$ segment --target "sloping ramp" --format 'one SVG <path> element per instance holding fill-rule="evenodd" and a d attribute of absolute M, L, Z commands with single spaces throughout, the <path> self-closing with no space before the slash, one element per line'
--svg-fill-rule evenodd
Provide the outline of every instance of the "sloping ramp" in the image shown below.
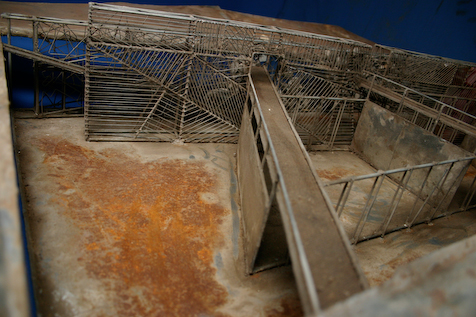
<path fill-rule="evenodd" d="M 245 243 L 245 256 L 248 265 L 253 265 L 271 206 L 274 200 L 281 215 L 294 272 L 297 282 L 302 304 L 306 313 L 311 313 L 329 307 L 335 303 L 363 290 L 367 284 L 354 258 L 347 239 L 331 207 L 327 202 L 324 196 L 308 160 L 306 151 L 288 119 L 280 99 L 266 71 L 260 67 L 252 67 L 250 75 L 250 96 L 251 104 L 247 105 L 240 135 L 238 163 L 241 188 Z M 254 186 L 245 182 L 247 178 L 254 180 Z M 312 301 L 318 297 L 318 308 Z M 250 148 L 249 143 L 257 145 Z M 262 182 L 258 181 L 261 175 Z"/>

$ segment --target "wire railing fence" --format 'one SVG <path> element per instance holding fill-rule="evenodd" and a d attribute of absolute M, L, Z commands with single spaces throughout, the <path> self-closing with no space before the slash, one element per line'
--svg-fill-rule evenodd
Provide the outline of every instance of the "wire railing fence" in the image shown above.
<path fill-rule="evenodd" d="M 369 58 L 366 68 L 367 71 L 378 74 L 416 90 L 433 97 L 440 95 L 452 96 L 451 88 L 456 87 L 476 92 L 476 88 L 466 81 L 469 75 L 474 72 L 476 64 L 422 53 L 405 50 L 377 44 L 373 47 L 371 58 Z"/>
<path fill-rule="evenodd" d="M 470 100 L 466 100 L 467 106 L 461 109 L 438 100 L 380 75 L 364 72 L 361 81 L 361 87 L 365 88 L 367 92 L 367 98 L 392 112 L 450 142 L 460 145 L 465 135 L 476 136 L 476 128 L 474 124 L 476 121 L 476 116 L 469 112 L 464 111 L 475 110 L 469 108 L 474 101 Z"/>
<path fill-rule="evenodd" d="M 465 187 L 464 198 L 456 208 L 450 204 L 464 177 L 470 164 L 475 156 L 419 165 L 377 172 L 365 175 L 348 177 L 343 179 L 325 182 L 324 186 L 334 204 L 337 213 L 344 226 L 344 228 L 353 244 L 375 237 L 382 237 L 386 234 L 404 228 L 410 228 L 415 225 L 426 222 L 428 223 L 437 218 L 476 207 L 476 203 L 473 199 L 476 190 L 474 174 L 470 185 Z"/>

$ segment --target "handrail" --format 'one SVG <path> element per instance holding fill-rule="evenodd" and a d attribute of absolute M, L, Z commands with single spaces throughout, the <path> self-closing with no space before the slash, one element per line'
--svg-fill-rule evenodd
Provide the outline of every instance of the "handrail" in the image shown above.
<path fill-rule="evenodd" d="M 362 180 L 377 177 L 384 175 L 388 175 L 396 173 L 406 172 L 407 171 L 443 165 L 455 163 L 470 160 L 476 159 L 476 156 L 469 156 L 471 157 L 462 158 L 458 159 L 448 160 L 438 162 L 428 163 L 412 166 L 400 168 L 384 171 L 381 170 L 375 173 L 357 176 L 348 177 L 328 182 L 324 182 L 324 187 L 331 186 L 346 183 L 348 182 Z"/>
<path fill-rule="evenodd" d="M 48 17 L 40 17 L 22 14 L 12 13 L 2 13 L 1 16 L 2 18 L 16 20 L 22 20 L 36 22 L 53 23 L 57 23 L 74 25 L 87 27 L 88 26 L 88 22 L 84 20 L 64 19 Z"/>
<path fill-rule="evenodd" d="M 270 133 L 262 111 L 258 96 L 253 81 L 250 77 L 249 81 L 255 102 L 255 105 L 258 110 L 260 118 L 260 123 L 264 130 L 268 145 L 268 150 L 271 154 L 277 174 L 277 181 L 282 189 L 282 194 L 285 202 L 286 208 L 296 243 L 296 245 L 300 259 L 303 274 L 306 281 L 305 285 L 310 296 L 310 300 L 313 310 L 316 312 L 320 311 L 319 305 L 319 301 L 317 296 L 315 284 L 302 242 L 300 234 L 294 214 L 289 196 L 282 175 L 283 174 L 279 164 L 278 157 L 272 141 Z"/>
<path fill-rule="evenodd" d="M 439 111 L 439 115 L 441 115 L 443 108 L 445 107 L 450 109 L 464 114 L 471 118 L 476 120 L 476 116 L 472 115 L 461 110 L 429 96 L 418 91 L 403 85 L 399 83 L 380 75 L 366 71 L 364 69 L 363 73 L 368 75 L 371 76 L 382 79 L 388 82 L 398 86 L 408 91 L 410 91 L 421 96 L 430 100 L 440 105 L 441 105 L 441 107 Z"/>

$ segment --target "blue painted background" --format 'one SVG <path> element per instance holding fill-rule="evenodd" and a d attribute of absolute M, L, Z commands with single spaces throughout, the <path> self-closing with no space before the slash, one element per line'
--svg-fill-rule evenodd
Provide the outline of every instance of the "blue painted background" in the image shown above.
<path fill-rule="evenodd" d="M 163 0 L 141 0 L 127 2 L 136 3 L 166 5 L 217 5 L 224 9 L 278 18 L 338 25 L 354 33 L 378 43 L 420 52 L 462 60 L 476 62 L 476 0 L 424 0 L 420 1 L 404 0 L 400 1 L 364 0 L 237 0 L 233 1 L 217 0 L 185 0 L 181 1 Z M 58 0 L 49 1 L 45 0 L 36 2 L 88 2 L 75 0 L 64 1 Z"/>

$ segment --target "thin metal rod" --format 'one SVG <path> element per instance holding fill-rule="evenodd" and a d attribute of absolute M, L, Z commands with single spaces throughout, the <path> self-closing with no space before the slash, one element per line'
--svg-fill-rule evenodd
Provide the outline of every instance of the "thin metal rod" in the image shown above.
<path fill-rule="evenodd" d="M 461 168 L 461 169 L 457 177 L 455 177 L 453 182 L 444 195 L 435 209 L 432 215 L 428 218 L 427 222 L 429 222 L 435 218 L 435 216 L 445 201 L 447 197 L 451 191 L 452 187 L 453 189 L 457 183 L 460 183 L 462 177 L 464 177 L 464 173 L 466 170 L 465 168 Z M 441 187 L 443 187 L 443 186 L 446 181 L 446 179 L 442 183 Z M 455 163 L 453 163 L 450 169 L 450 171 L 454 164 Z M 448 173 L 446 177 L 449 177 L 447 176 L 451 173 Z"/>
<path fill-rule="evenodd" d="M 436 190 L 439 189 L 442 184 L 443 180 L 446 180 L 446 176 L 447 176 L 449 171 L 451 168 L 452 167 L 448 168 L 447 168 L 438 182 L 438 184 L 432 188 L 431 192 L 429 193 L 427 197 L 418 211 L 415 215 L 413 219 L 409 225 L 408 223 L 408 227 L 410 228 L 416 220 L 428 202 L 433 195 Z"/>
<path fill-rule="evenodd" d="M 385 179 L 385 175 L 381 175 L 376 178 L 374 182 L 365 206 L 363 210 L 360 218 L 357 224 L 351 241 L 353 244 L 357 243 L 365 225 L 368 217 L 372 209 L 381 187 L 384 179 Z M 376 192 L 374 195 L 374 190 Z"/>
<path fill-rule="evenodd" d="M 387 220 L 382 223 L 381 237 L 383 237 L 387 231 L 389 225 L 394 215 L 401 200 L 401 199 L 414 170 L 408 170 L 410 171 L 405 171 L 392 199 L 392 201 L 389 206 L 389 208 L 390 214 L 387 213 Z"/>
<path fill-rule="evenodd" d="M 346 182 L 344 187 L 342 191 L 336 206 L 336 210 L 338 215 L 338 217 L 340 217 L 344 209 L 348 198 L 353 186 L 354 182 L 352 179 L 350 182 Z"/>
<path fill-rule="evenodd" d="M 430 165 L 428 172 L 427 172 L 423 182 L 421 184 L 419 193 L 415 195 L 415 201 L 411 210 L 408 214 L 407 218 L 405 221 L 404 226 L 407 227 L 408 227 L 408 222 L 415 209 L 417 204 L 421 199 L 421 195 L 428 179 L 430 174 L 433 169 L 434 165 L 432 165 L 431 167 Z"/>

